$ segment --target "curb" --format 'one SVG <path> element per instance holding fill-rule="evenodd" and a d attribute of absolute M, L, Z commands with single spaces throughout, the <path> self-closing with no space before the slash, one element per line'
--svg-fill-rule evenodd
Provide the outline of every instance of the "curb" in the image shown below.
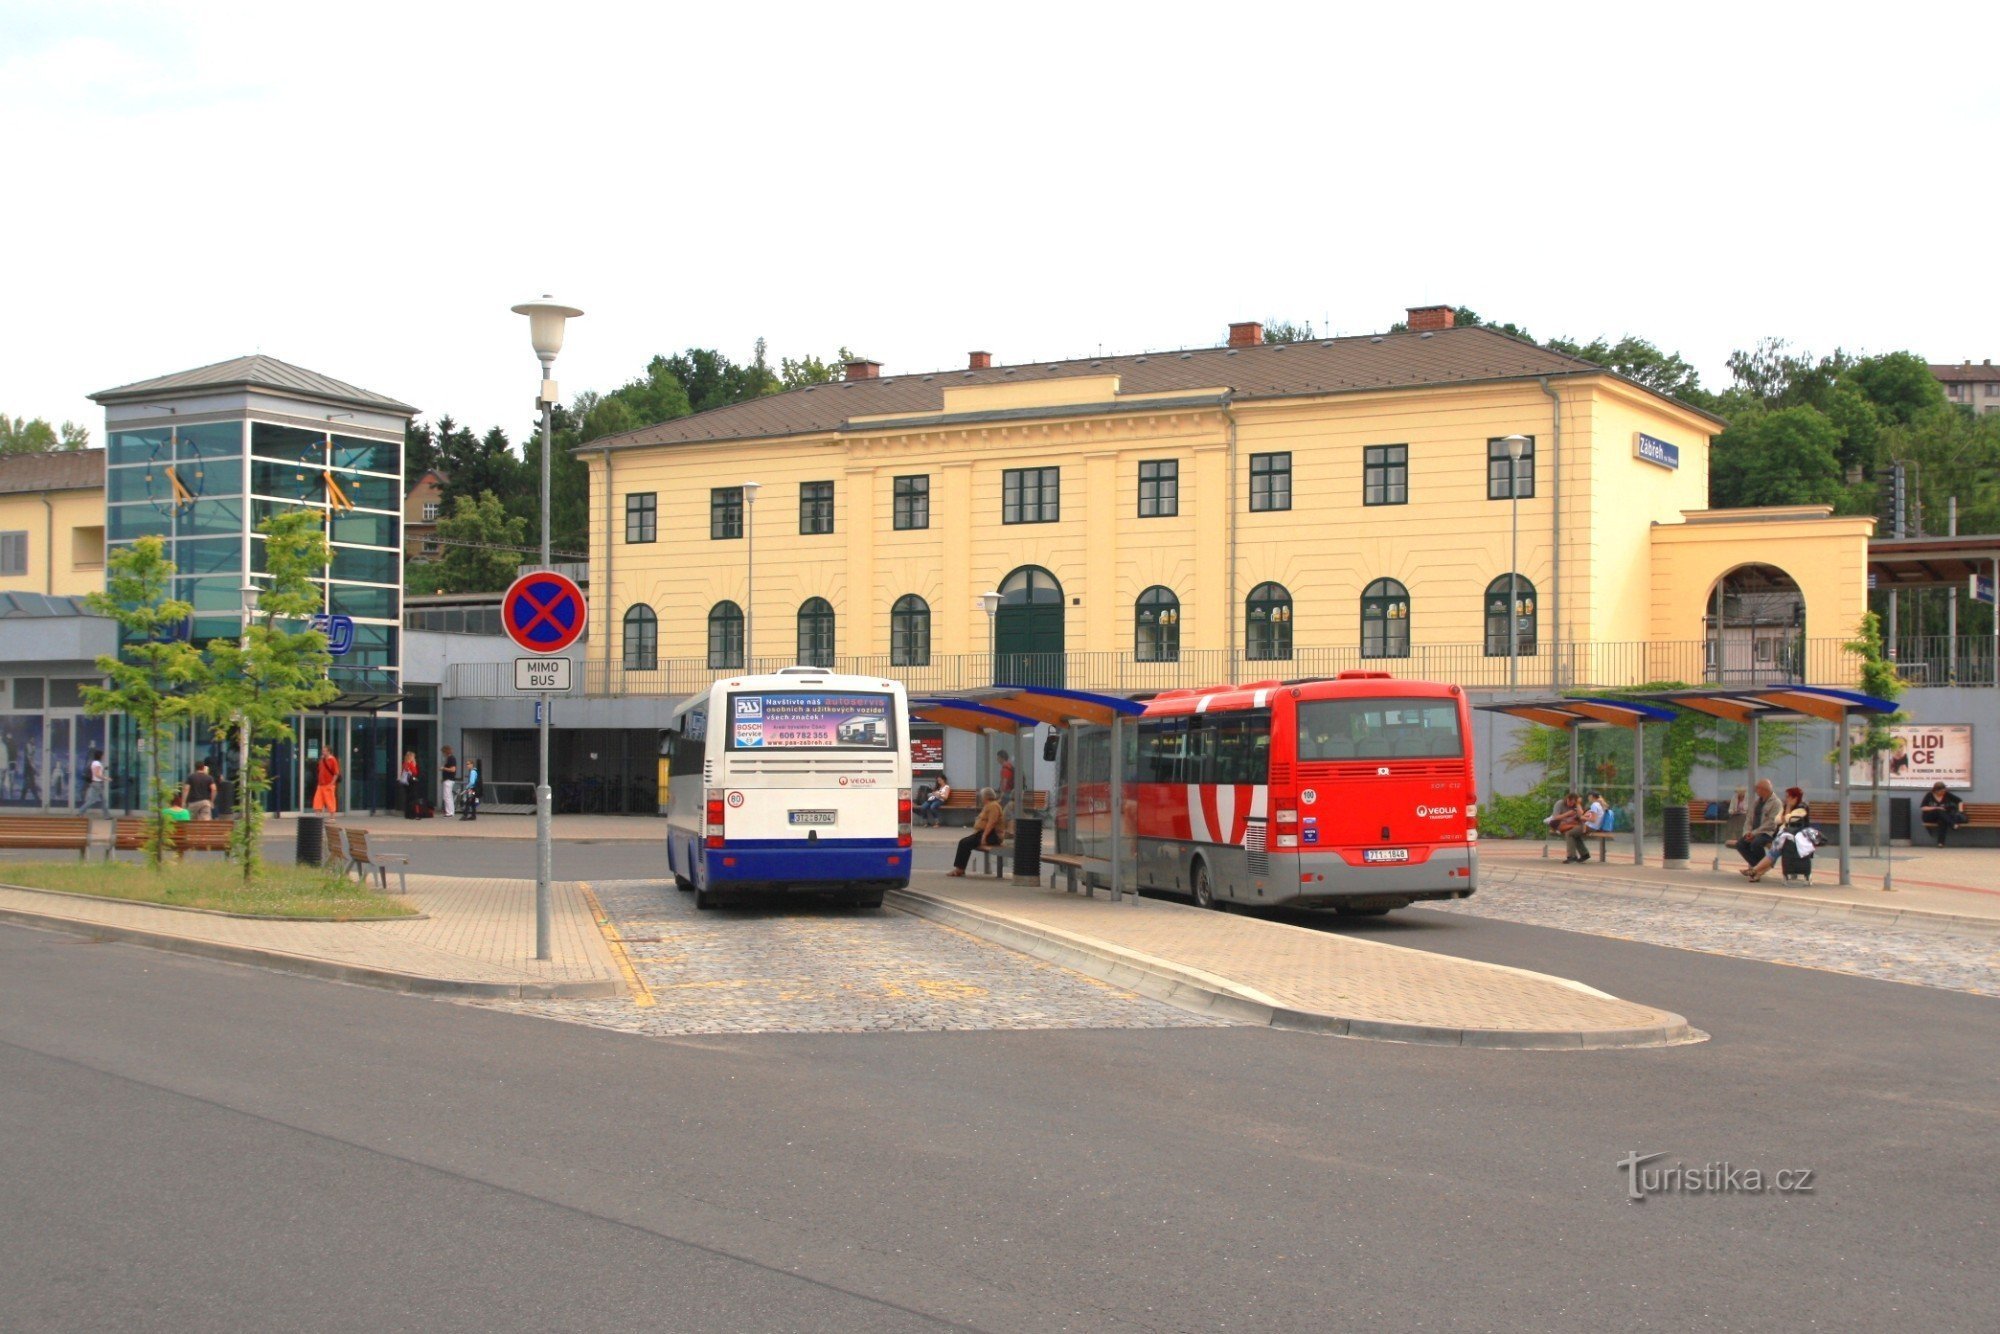
<path fill-rule="evenodd" d="M 1855 919 L 1877 925 L 1894 926 L 1983 939 L 2000 937 L 2000 919 L 1941 912 L 1933 909 L 1895 908 L 1808 896 L 1810 891 L 1773 891 L 1702 884 L 1678 885 L 1603 876 L 1590 880 L 1549 875 L 1546 879 L 1566 886 L 1608 895 L 1690 904 L 1721 904 L 1769 909 L 1771 915 L 1814 917 L 1833 920 Z M 1512 871 L 1510 878 L 1543 881 L 1544 875 L 1533 871 Z"/>
<path fill-rule="evenodd" d="M 15 892 L 49 895 L 64 899 L 100 903 L 125 903 L 140 907 L 238 920 L 319 924 L 410 922 L 430 920 L 428 914 L 419 912 L 398 916 L 336 917 L 298 917 L 234 912 L 183 905 L 161 903 L 8 883 L 0 883 L 0 888 Z"/>
<path fill-rule="evenodd" d="M 543 983 L 480 982 L 412 974 L 220 942 L 197 940 L 139 928 L 89 922 L 0 906 L 0 922 L 58 931 L 95 941 L 134 944 L 173 953 L 256 966 L 280 972 L 422 995 L 511 1000 L 608 998 L 626 994 L 618 979 L 579 982 Z"/>
<path fill-rule="evenodd" d="M 1680 1016 L 1657 1010 L 1669 1023 L 1633 1028 L 1588 1030 L 1468 1029 L 1380 1020 L 1358 1015 L 1337 1015 L 1290 1008 L 1226 978 L 1088 938 L 994 914 L 913 889 L 890 890 L 886 899 L 900 910 L 964 930 L 970 934 L 1192 1012 L 1248 1025 L 1378 1041 L 1509 1050 L 1570 1050 L 1665 1047 L 1706 1040 Z"/>

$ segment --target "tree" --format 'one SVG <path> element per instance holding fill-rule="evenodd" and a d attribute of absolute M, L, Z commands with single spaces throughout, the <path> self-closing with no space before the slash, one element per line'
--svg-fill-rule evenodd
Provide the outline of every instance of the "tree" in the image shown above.
<path fill-rule="evenodd" d="M 522 460 L 510 450 L 505 432 L 495 426 L 481 438 L 444 415 L 436 426 L 437 466 L 444 478 L 440 497 L 443 509 L 449 512 L 461 498 L 477 498 L 484 493 L 516 498 L 524 514 L 536 512 L 539 502 L 532 486 L 524 489 L 525 471 Z"/>
<path fill-rule="evenodd" d="M 97 658 L 97 668 L 110 682 L 109 686 L 83 686 L 86 711 L 94 717 L 119 712 L 130 718 L 140 734 L 141 790 L 151 826 L 143 847 L 148 864 L 157 873 L 168 836 L 166 809 L 173 791 L 163 767 L 175 725 L 189 715 L 192 702 L 209 683 L 207 664 L 188 639 L 193 611 L 191 604 L 171 596 L 175 566 L 165 555 L 165 540 L 158 536 L 147 536 L 115 550 L 108 561 L 107 591 L 90 594 L 85 601 L 92 611 L 118 623 L 121 652 Z"/>
<path fill-rule="evenodd" d="M 793 389 L 807 386 L 837 382 L 844 376 L 845 363 L 856 358 L 849 348 L 842 346 L 831 361 L 823 361 L 814 355 L 799 359 L 781 358 L 779 380 L 782 389 Z"/>
<path fill-rule="evenodd" d="M 1838 434 L 1824 416 L 1815 409 L 1801 406 L 1774 411 L 1751 411 L 1740 416 L 1715 439 L 1710 458 L 1710 503 L 1719 508 L 1838 503 L 1844 496 L 1843 471 L 1837 456 Z"/>
<path fill-rule="evenodd" d="M 489 491 L 475 498 L 459 496 L 449 515 L 441 515 L 436 528 L 442 551 L 441 559 L 433 566 L 435 580 L 425 580 L 441 593 L 501 592 L 516 578 L 520 564 L 533 562 L 536 552 L 528 544 L 528 520 L 509 513 L 498 497 Z"/>
<path fill-rule="evenodd" d="M 250 742 L 248 766 L 239 773 L 238 820 L 231 837 L 245 883 L 253 881 L 260 863 L 263 800 L 270 787 L 268 765 L 271 743 L 292 738 L 292 718 L 333 698 L 339 692 L 327 675 L 332 660 L 324 633 L 312 627 L 310 618 L 321 609 L 322 592 L 314 581 L 324 574 L 331 556 L 318 513 L 292 510 L 272 515 L 261 524 L 269 577 L 257 602 L 257 616 L 239 641 L 215 640 L 208 645 L 209 668 L 204 689 L 190 703 L 195 713 L 209 720 L 218 741 L 226 740 L 232 726 L 245 728 Z"/>
<path fill-rule="evenodd" d="M 406 422 L 404 449 L 404 471 L 406 480 L 413 482 L 425 473 L 438 467 L 439 453 L 435 435 L 430 427 L 421 424 L 414 418 Z"/>
<path fill-rule="evenodd" d="M 1706 397 L 1701 387 L 1698 373 L 1676 352 L 1663 351 L 1648 340 L 1629 334 L 1613 344 L 1600 337 L 1584 345 L 1560 337 L 1549 341 L 1550 348 L 1600 365 L 1661 394 L 1684 401 L 1697 403 Z"/>
<path fill-rule="evenodd" d="M 1288 344 L 1311 341 L 1316 337 L 1311 321 L 1295 322 L 1269 318 L 1263 325 L 1263 341 L 1268 344 Z"/>
<path fill-rule="evenodd" d="M 89 433 L 87 429 L 69 421 L 63 422 L 59 428 L 53 427 L 46 419 L 10 417 L 0 412 L 0 456 L 58 451 L 78 451 L 89 447 Z"/>

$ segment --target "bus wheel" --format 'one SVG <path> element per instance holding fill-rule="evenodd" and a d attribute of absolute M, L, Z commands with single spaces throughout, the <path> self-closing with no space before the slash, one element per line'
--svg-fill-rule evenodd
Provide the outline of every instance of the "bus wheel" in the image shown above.
<path fill-rule="evenodd" d="M 1212 889 L 1205 861 L 1197 857 L 1192 866 L 1190 881 L 1190 897 L 1195 907 L 1206 909 L 1215 909 L 1217 905 Z"/>
<path fill-rule="evenodd" d="M 695 905 L 698 910 L 709 910 L 718 906 L 718 896 L 709 889 L 698 887 L 695 890 Z"/>
<path fill-rule="evenodd" d="M 673 877 L 676 889 L 685 892 L 690 892 L 696 889 L 694 882 L 685 876 L 675 873 Z"/>

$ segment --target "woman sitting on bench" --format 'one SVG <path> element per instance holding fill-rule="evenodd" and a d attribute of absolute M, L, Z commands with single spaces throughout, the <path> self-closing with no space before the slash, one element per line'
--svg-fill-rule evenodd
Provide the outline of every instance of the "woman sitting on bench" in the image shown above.
<path fill-rule="evenodd" d="M 953 868 L 948 875 L 963 877 L 973 851 L 998 848 L 1004 840 L 1005 814 L 992 788 L 981 788 L 979 794 L 981 808 L 970 833 L 959 841 Z"/>

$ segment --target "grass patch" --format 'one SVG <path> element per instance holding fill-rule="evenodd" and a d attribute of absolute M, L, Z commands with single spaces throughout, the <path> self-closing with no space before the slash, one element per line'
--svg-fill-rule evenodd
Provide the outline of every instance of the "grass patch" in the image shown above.
<path fill-rule="evenodd" d="M 410 916 L 417 911 L 405 899 L 381 894 L 355 882 L 313 868 L 287 864 L 266 864 L 257 878 L 246 885 L 236 864 L 220 861 L 174 863 L 170 859 L 157 875 L 138 862 L 116 861 L 105 863 L 0 861 L 0 882 L 145 903 L 276 917 L 345 920 L 356 918 Z"/>

